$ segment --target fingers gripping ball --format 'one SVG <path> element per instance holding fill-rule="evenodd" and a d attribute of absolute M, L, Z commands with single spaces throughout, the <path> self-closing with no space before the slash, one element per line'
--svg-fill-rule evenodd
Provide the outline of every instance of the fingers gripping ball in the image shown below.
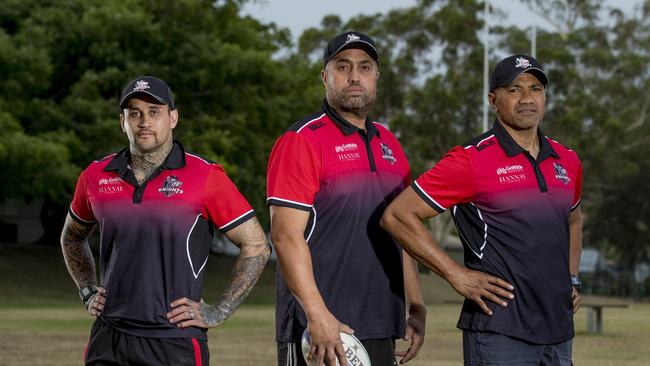
<path fill-rule="evenodd" d="M 371 366 L 370 358 L 366 350 L 360 341 L 353 335 L 341 332 L 340 335 L 348 364 L 347 366 Z M 311 339 L 308 331 L 306 328 L 302 335 L 301 344 L 302 353 L 306 363 L 310 366 L 314 366 L 317 364 L 314 358 L 310 363 L 307 359 L 311 345 Z M 336 365 L 340 366 L 338 360 L 337 361 Z"/>

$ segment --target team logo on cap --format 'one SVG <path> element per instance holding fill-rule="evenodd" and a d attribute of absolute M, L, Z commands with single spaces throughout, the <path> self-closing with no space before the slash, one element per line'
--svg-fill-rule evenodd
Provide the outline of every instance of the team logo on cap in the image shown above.
<path fill-rule="evenodd" d="M 382 157 L 392 165 L 394 165 L 396 161 L 396 159 L 393 154 L 393 151 L 386 144 L 382 143 L 381 142 L 382 156 Z"/>
<path fill-rule="evenodd" d="M 165 195 L 165 197 L 169 197 L 175 194 L 182 194 L 184 190 L 180 189 L 183 183 L 177 177 L 172 175 L 173 176 L 167 176 L 163 184 L 163 187 L 157 190 Z"/>
<path fill-rule="evenodd" d="M 563 185 L 567 185 L 571 180 L 568 175 L 566 170 L 561 164 L 553 162 L 555 174 L 556 179 L 560 180 L 565 184 Z"/>
<path fill-rule="evenodd" d="M 518 68 L 527 68 L 531 66 L 530 62 L 529 60 L 522 57 L 517 57 L 515 67 Z"/>
<path fill-rule="evenodd" d="M 346 43 L 353 42 L 351 41 L 356 41 L 360 39 L 360 37 L 354 34 L 348 34 L 347 37 Z"/>
<path fill-rule="evenodd" d="M 149 89 L 149 84 L 147 81 L 143 80 L 138 80 L 135 85 L 133 89 L 133 91 L 139 91 L 147 89 Z"/>

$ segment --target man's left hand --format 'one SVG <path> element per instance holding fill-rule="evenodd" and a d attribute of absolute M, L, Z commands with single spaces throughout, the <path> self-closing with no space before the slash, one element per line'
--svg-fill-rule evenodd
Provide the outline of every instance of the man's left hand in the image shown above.
<path fill-rule="evenodd" d="M 403 364 L 411 360 L 416 357 L 424 341 L 426 320 L 426 306 L 419 304 L 415 305 L 411 305 L 409 311 L 409 317 L 406 322 L 406 327 L 404 340 L 411 343 L 406 351 L 395 351 L 396 357 L 401 357 L 400 364 Z"/>
<path fill-rule="evenodd" d="M 181 328 L 191 327 L 210 328 L 220 325 L 225 319 L 214 305 L 207 304 L 202 299 L 200 303 L 184 297 L 174 300 L 171 304 L 172 310 L 166 314 L 167 317 L 170 323 L 174 324 Z"/>
<path fill-rule="evenodd" d="M 572 286 L 572 297 L 573 309 L 573 313 L 576 313 L 580 307 L 581 303 L 581 296 L 579 292 L 576 288 L 577 287 Z"/>

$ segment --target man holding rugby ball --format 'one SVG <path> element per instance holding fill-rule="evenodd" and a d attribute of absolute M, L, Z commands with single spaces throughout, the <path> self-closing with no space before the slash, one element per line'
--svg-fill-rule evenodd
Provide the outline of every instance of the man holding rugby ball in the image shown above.
<path fill-rule="evenodd" d="M 368 351 L 373 366 L 393 366 L 397 354 L 403 363 L 415 357 L 423 341 L 426 313 L 419 287 L 416 265 L 378 224 L 385 208 L 411 181 L 409 165 L 398 141 L 386 128 L 367 117 L 375 98 L 379 75 L 378 62 L 379 55 L 373 40 L 362 32 L 348 31 L 332 38 L 325 49 L 321 75 L 326 96 L 319 110 L 295 123 L 276 141 L 269 160 L 267 175 L 267 199 L 271 214 L 271 236 L 279 258 L 276 298 L 276 339 L 278 343 L 278 366 L 305 365 L 300 349 L 300 338 L 306 327 L 311 335 L 311 360 L 316 359 L 318 364 L 334 365 L 337 359 L 342 365 L 346 364 L 339 332 L 353 332 Z M 403 337 L 411 342 L 409 350 L 395 353 L 395 339 Z"/>

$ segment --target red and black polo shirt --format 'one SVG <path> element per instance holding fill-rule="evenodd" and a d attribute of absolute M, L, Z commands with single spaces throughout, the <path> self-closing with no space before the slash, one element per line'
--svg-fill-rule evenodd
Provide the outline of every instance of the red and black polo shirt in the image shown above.
<path fill-rule="evenodd" d="M 401 255 L 401 250 L 379 224 L 385 208 L 410 182 L 409 165 L 398 141 L 388 130 L 378 123 L 367 120 L 365 131 L 349 123 L 324 102 L 321 111 L 305 118 L 293 125 L 275 143 L 268 163 L 267 200 L 269 205 L 285 206 L 310 212 L 310 217 L 305 234 L 311 253 L 316 284 L 329 310 L 342 322 L 352 327 L 358 339 L 374 339 L 401 337 L 404 331 L 404 292 Z M 297 342 L 306 326 L 306 317 L 301 307 L 288 288 L 278 267 L 276 302 L 276 336 L 278 342 Z"/>
<path fill-rule="evenodd" d="M 107 289 L 107 298 L 102 318 L 108 324 L 124 332 L 138 336 L 160 338 L 194 337 L 205 338 L 205 331 L 197 328 L 179 328 L 169 323 L 166 316 L 173 300 L 184 296 L 199 302 L 201 298 L 203 276 L 214 232 L 213 225 L 225 232 L 254 217 L 254 211 L 228 177 L 220 165 L 186 152 L 180 143 L 176 142 L 162 166 L 139 186 L 129 165 L 130 155 L 128 148 L 93 163 L 80 174 L 69 213 L 74 219 L 83 224 L 98 224 L 100 231 L 100 263 L 101 285 Z"/>
<path fill-rule="evenodd" d="M 582 184 L 582 168 L 576 153 L 544 135 L 538 129 L 540 148 L 537 160 L 521 148 L 508 134 L 498 120 L 491 130 L 468 143 L 450 150 L 433 168 L 418 178 L 411 186 L 438 213 L 450 209 L 465 249 L 465 264 L 469 268 L 497 276 L 513 284 L 515 297 L 505 308 L 488 301 L 488 305 L 493 311 L 493 316 L 487 316 L 473 301 L 465 300 L 458 326 L 463 329 L 494 332 L 522 339 L 532 343 L 547 344 L 565 341 L 573 337 L 572 306 L 572 290 L 569 268 L 569 221 L 571 212 L 580 204 Z"/>

